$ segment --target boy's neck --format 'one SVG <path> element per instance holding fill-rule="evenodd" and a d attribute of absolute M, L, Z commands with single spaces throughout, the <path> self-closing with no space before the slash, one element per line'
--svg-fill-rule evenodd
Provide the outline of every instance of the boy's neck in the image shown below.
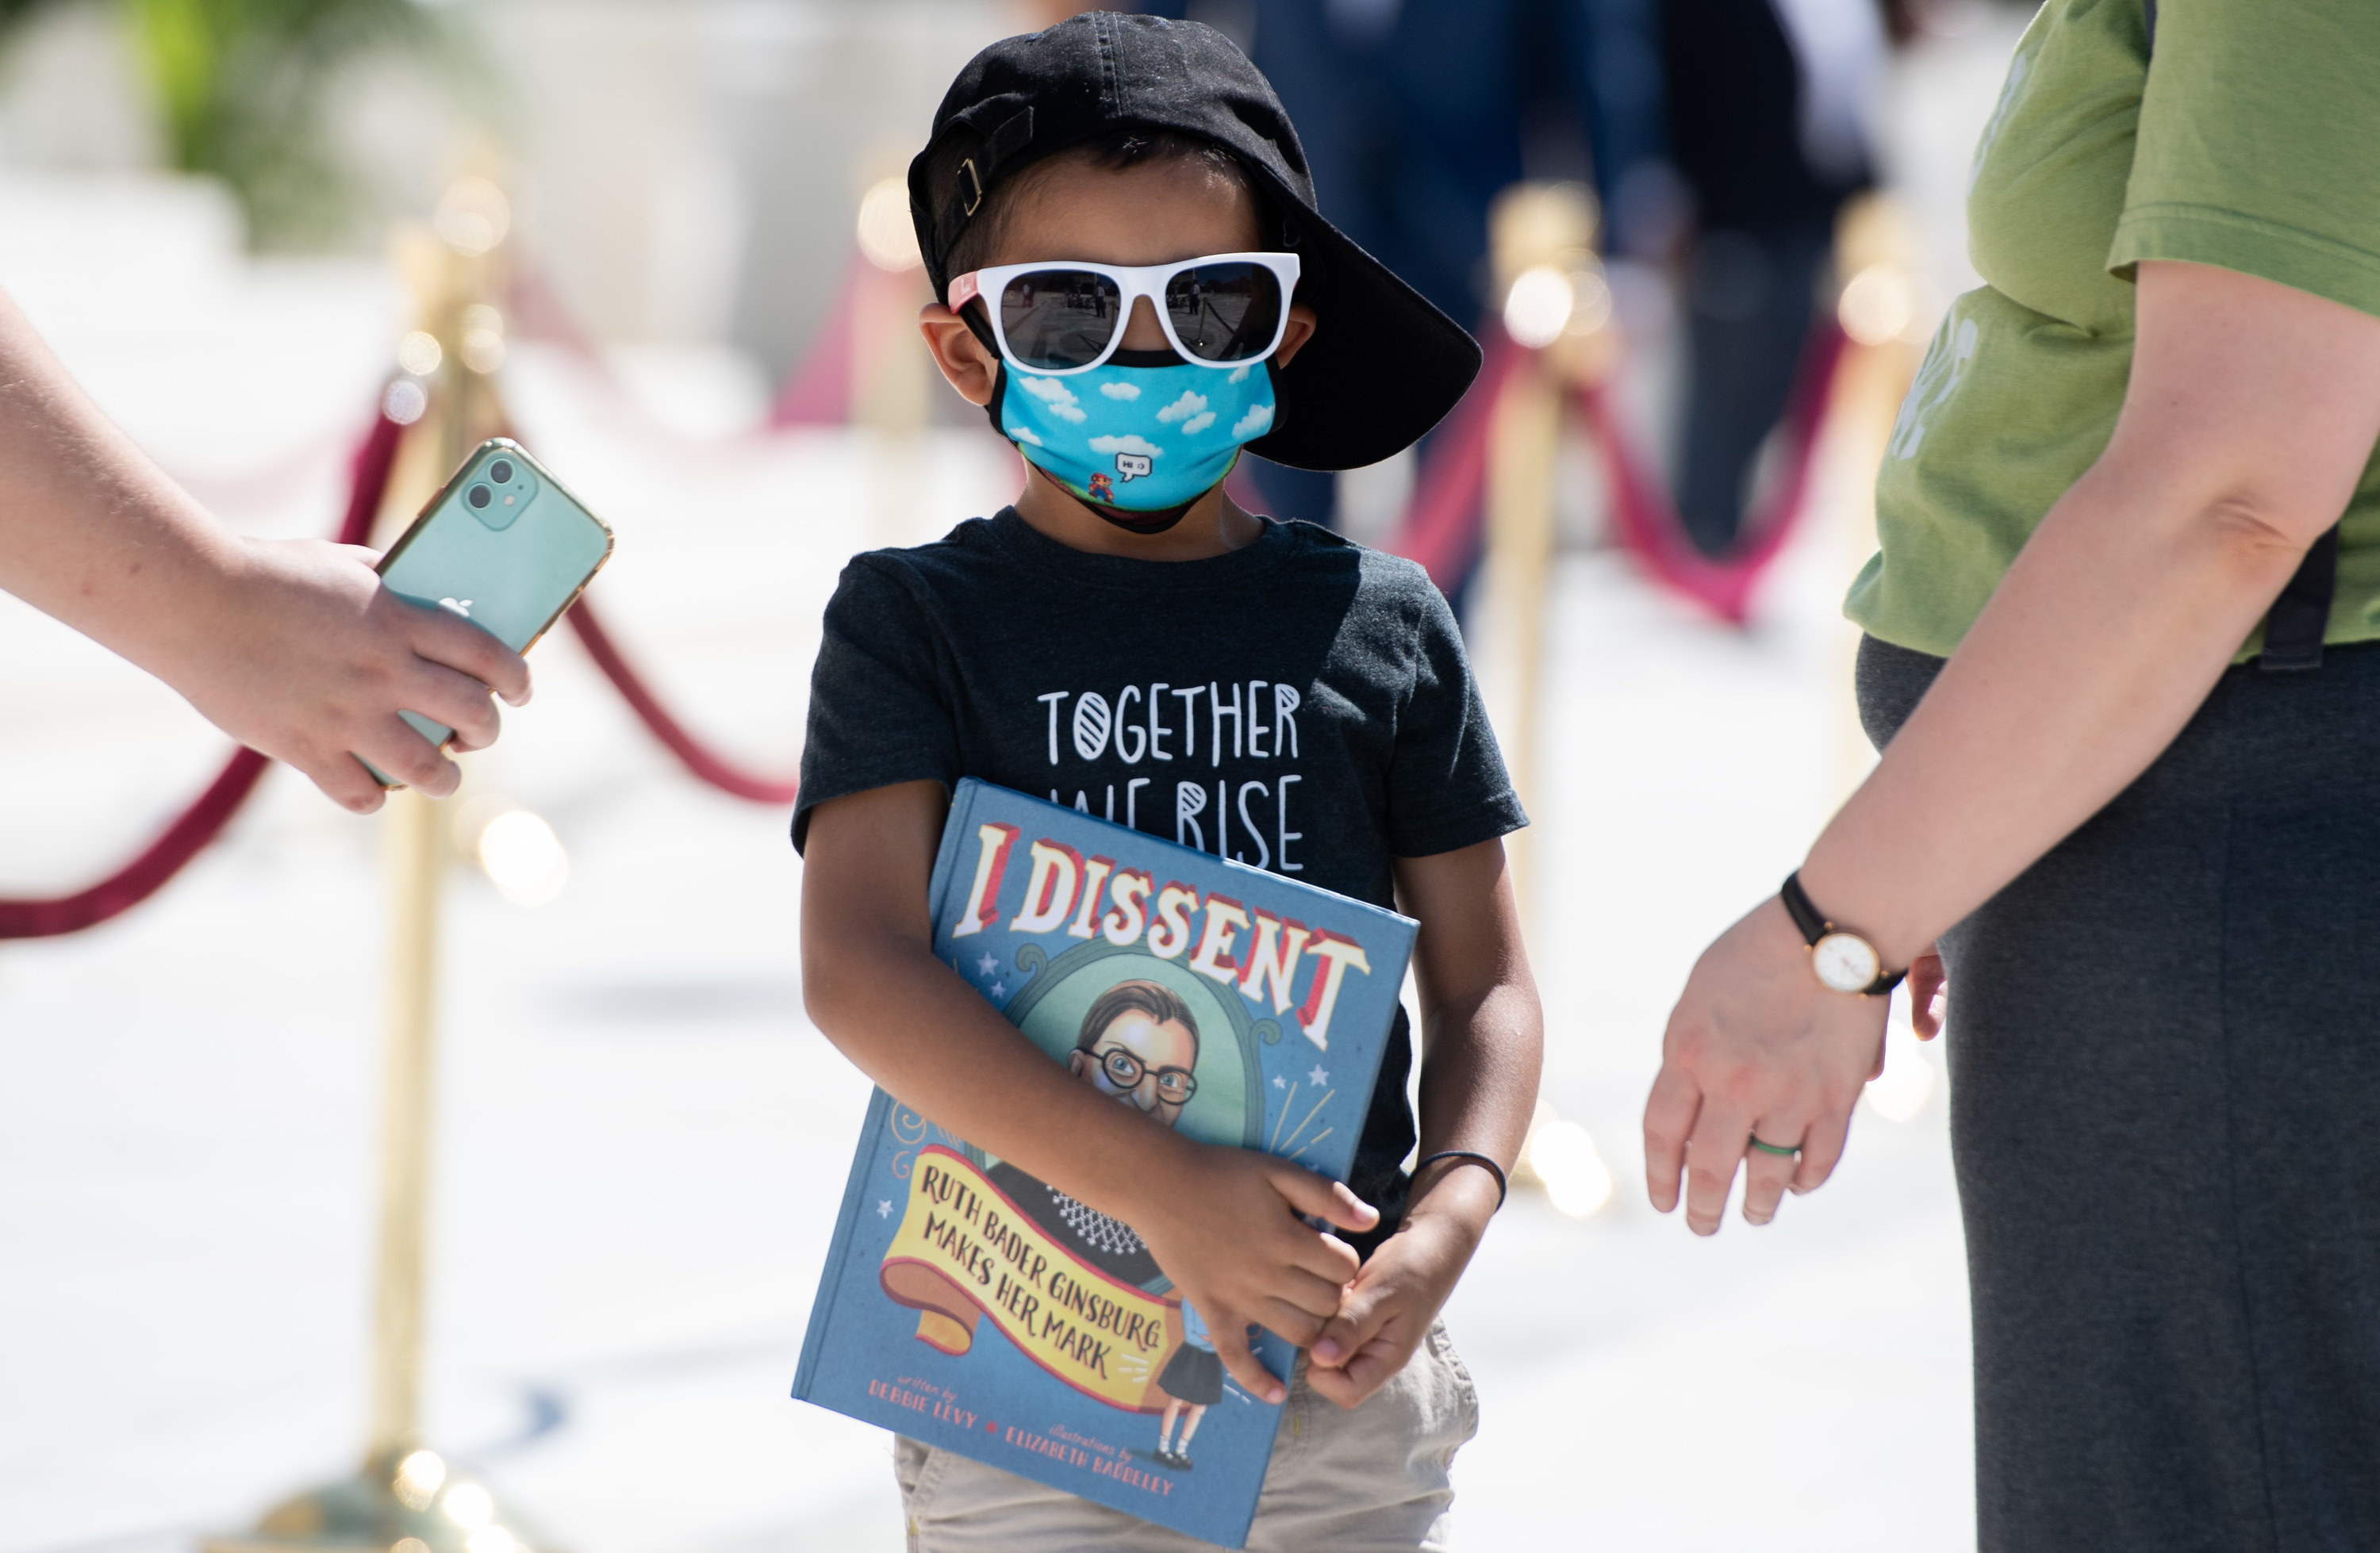
<path fill-rule="evenodd" d="M 1263 531 L 1263 522 L 1231 501 L 1220 483 L 1195 502 L 1174 526 L 1158 534 L 1136 534 L 1110 523 L 1028 462 L 1026 483 L 1014 505 L 1021 520 L 1057 543 L 1086 552 L 1159 562 L 1194 561 L 1222 555 L 1254 542 Z"/>

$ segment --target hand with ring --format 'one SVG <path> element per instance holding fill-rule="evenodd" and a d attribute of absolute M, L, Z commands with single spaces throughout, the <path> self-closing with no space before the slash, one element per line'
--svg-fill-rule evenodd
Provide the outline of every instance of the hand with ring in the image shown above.
<path fill-rule="evenodd" d="M 1746 1176 L 1742 1217 L 1755 1225 L 1770 1221 L 1786 1192 L 1805 1193 L 1825 1183 L 1840 1158 L 1861 1088 L 1880 1068 L 1888 998 L 1829 989 L 1813 972 L 1811 949 L 1779 898 L 1772 897 L 1725 932 L 1699 959 L 1665 1032 L 1662 1065 L 1645 1107 L 1645 1132 L 1648 1190 L 1655 1207 L 1670 1212 L 1681 1201 L 1681 1175 L 1688 1224 L 1698 1235 L 1717 1232 L 1739 1165 Z"/>

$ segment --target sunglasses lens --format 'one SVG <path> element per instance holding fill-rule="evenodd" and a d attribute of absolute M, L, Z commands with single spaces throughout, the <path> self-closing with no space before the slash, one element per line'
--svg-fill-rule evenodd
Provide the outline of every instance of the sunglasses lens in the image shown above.
<path fill-rule="evenodd" d="M 1112 280 L 1087 271 L 1055 269 L 1031 272 L 1013 277 L 1001 291 L 1000 302 L 1002 326 L 1009 349 L 1023 366 L 1048 370 L 1084 367 L 1096 360 L 1118 331 L 1122 315 L 1120 289 Z"/>
<path fill-rule="evenodd" d="M 1192 266 L 1176 273 L 1168 282 L 1165 299 L 1170 321 L 1184 350 L 1208 362 L 1245 361 L 1269 352 L 1281 319 L 1285 300 L 1277 275 L 1264 265 L 1245 261 L 1228 261 Z"/>

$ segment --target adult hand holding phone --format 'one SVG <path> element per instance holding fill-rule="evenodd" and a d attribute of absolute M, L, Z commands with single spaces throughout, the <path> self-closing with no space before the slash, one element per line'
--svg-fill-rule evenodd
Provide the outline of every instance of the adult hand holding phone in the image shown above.
<path fill-rule="evenodd" d="M 334 801 L 359 814 L 378 808 L 383 791 L 358 758 L 435 797 L 455 790 L 458 770 L 397 714 L 409 710 L 454 728 L 455 748 L 480 748 L 496 739 L 500 722 L 491 692 L 517 706 L 530 695 L 529 671 L 521 657 L 468 622 L 406 601 L 381 586 L 370 552 L 318 541 L 265 541 L 233 535 L 152 464 L 81 392 L 5 293 L 0 293 L 0 587 L 164 680 L 234 739 L 299 769 Z"/>

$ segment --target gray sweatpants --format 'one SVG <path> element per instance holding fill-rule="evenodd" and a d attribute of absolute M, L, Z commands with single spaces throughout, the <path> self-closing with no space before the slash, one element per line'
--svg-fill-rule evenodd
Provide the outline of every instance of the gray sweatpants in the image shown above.
<path fill-rule="evenodd" d="M 1953 1153 L 1966 1230 L 1973 1300 L 1979 1538 L 1982 1553 L 2222 1553 L 2380 1548 L 2380 645 L 2331 649 L 2319 672 L 2293 676 L 2233 668 L 2167 753 L 2119 798 L 1947 937 Z M 1870 639 L 1859 655 L 1859 703 L 1870 735 L 1881 745 L 1914 708 L 1941 661 Z"/>

